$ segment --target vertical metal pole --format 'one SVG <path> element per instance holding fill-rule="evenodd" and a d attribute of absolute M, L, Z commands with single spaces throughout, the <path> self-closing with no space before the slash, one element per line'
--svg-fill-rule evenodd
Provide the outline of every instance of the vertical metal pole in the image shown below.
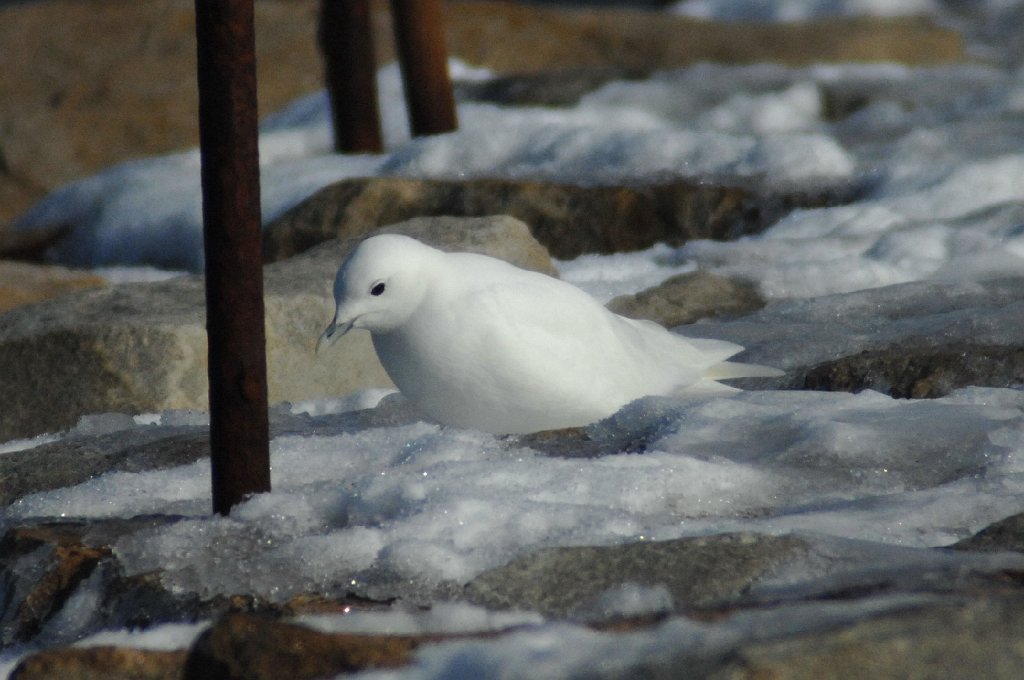
<path fill-rule="evenodd" d="M 447 67 L 447 57 L 440 0 L 391 0 L 397 46 L 413 135 L 428 135 L 452 131 L 457 128 L 457 123 L 453 91 Z"/>
<path fill-rule="evenodd" d="M 325 78 L 331 106 L 336 152 L 380 153 L 383 149 L 376 82 L 376 63 L 374 54 L 370 0 L 321 0 L 318 33 L 318 39 L 325 63 Z"/>
<path fill-rule="evenodd" d="M 262 269 L 253 0 L 196 0 L 201 168 L 203 201 L 210 398 L 213 510 L 223 515 L 248 495 L 270 490 L 266 364 Z"/>

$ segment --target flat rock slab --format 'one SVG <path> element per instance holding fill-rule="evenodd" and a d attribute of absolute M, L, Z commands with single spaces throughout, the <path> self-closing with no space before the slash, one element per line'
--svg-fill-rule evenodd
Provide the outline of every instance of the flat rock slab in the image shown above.
<path fill-rule="evenodd" d="M 630 318 L 651 320 L 669 328 L 692 323 L 705 318 L 721 316 L 741 316 L 764 308 L 765 302 L 754 286 L 748 283 L 729 279 L 704 271 L 696 271 L 671 277 L 657 286 L 632 294 L 617 297 L 609 302 L 607 306 L 613 312 Z"/>
<path fill-rule="evenodd" d="M 1024 384 L 1024 344 L 1016 346 L 988 345 L 962 342 L 930 347 L 896 347 L 863 352 L 818 365 L 807 371 L 803 379 L 803 388 L 836 391 L 856 391 L 871 389 L 899 398 L 939 398 L 958 388 L 968 386 L 1009 387 Z"/>
<path fill-rule="evenodd" d="M 808 543 L 794 536 L 774 537 L 750 534 L 720 534 L 704 538 L 690 538 L 668 541 L 636 542 L 606 547 L 555 548 L 538 551 L 476 577 L 466 588 L 466 598 L 489 608 L 511 608 L 535 610 L 548 617 L 563 618 L 599 613 L 602 596 L 625 584 L 665 588 L 676 611 L 711 606 L 735 599 L 761 577 L 797 553 L 806 551 Z"/>
<path fill-rule="evenodd" d="M 117 285 L 101 290 L 81 292 L 5 313 L 0 333 L 0 441 L 65 429 L 75 424 L 83 414 L 117 412 L 132 414 L 178 409 L 206 410 L 208 402 L 204 283 L 197 275 L 157 283 Z M 357 240 L 334 241 L 294 259 L 267 267 L 264 274 L 269 392 L 271 402 L 294 401 L 342 395 L 362 388 L 391 386 L 366 333 L 353 333 L 331 349 L 329 357 L 315 357 L 315 342 L 334 314 L 332 287 L 337 269 Z M 437 218 L 413 220 L 389 229 L 415 236 L 446 249 L 480 251 L 508 259 L 519 266 L 553 273 L 550 259 L 522 222 L 503 216 L 481 219 Z"/>
<path fill-rule="evenodd" d="M 1024 316 L 1024 277 L 978 281 L 922 281 L 814 298 L 778 301 L 737 321 L 711 321 L 687 327 L 687 335 L 731 340 L 747 348 L 742 360 L 775 366 L 788 371 L 782 378 L 736 380 L 735 385 L 743 387 L 853 391 L 872 389 L 897 397 L 927 398 L 944 396 L 954 389 L 968 386 L 1007 387 L 1024 383 L 1024 344 L 1019 330 Z"/>
<path fill-rule="evenodd" d="M 360 236 L 377 227 L 422 215 L 484 216 L 505 213 L 530 225 L 532 235 L 558 259 L 571 259 L 585 253 L 612 253 L 643 249 L 662 241 L 676 246 L 692 239 L 732 239 L 764 230 L 794 208 L 837 204 L 846 198 L 839 190 L 799 191 L 765 194 L 741 188 L 680 181 L 638 186 L 582 186 L 508 179 L 432 180 L 384 177 L 344 180 L 324 188 L 267 226 L 264 232 L 265 261 L 282 260 L 328 239 Z"/>
<path fill-rule="evenodd" d="M 1021 609 L 1024 598 L 1017 597 L 996 597 L 936 603 L 869 617 L 834 630 L 798 634 L 791 637 L 743 645 L 732 652 L 727 660 L 705 676 L 710 680 L 758 680 L 762 678 L 777 680 L 844 680 L 905 677 L 924 678 L 976 678 L 1009 679 L 1018 677 L 1024 665 L 1024 616 Z"/>

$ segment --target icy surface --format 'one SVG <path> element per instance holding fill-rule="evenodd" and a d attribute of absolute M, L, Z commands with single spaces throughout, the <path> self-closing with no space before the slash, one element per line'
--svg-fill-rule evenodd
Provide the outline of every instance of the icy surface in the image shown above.
<path fill-rule="evenodd" d="M 354 432 L 277 436 L 272 447 L 274 492 L 249 500 L 227 518 L 210 518 L 208 465 L 204 462 L 163 471 L 106 474 L 74 487 L 24 497 L 7 510 L 7 520 L 37 516 L 115 517 L 157 513 L 187 515 L 187 519 L 122 538 L 114 548 L 130 574 L 162 569 L 167 586 L 204 594 L 255 592 L 280 600 L 300 592 L 375 589 L 409 581 L 429 584 L 462 583 L 525 552 L 545 546 L 606 544 L 635 539 L 663 539 L 737 530 L 780 532 L 799 530 L 914 547 L 945 545 L 1019 509 L 1024 482 L 1024 391 L 973 387 L 933 401 L 896 400 L 877 393 L 745 392 L 734 398 L 693 401 L 647 398 L 628 407 L 612 419 L 591 428 L 596 439 L 644 434 L 648 452 L 587 459 L 553 458 L 489 435 L 419 423 Z"/>

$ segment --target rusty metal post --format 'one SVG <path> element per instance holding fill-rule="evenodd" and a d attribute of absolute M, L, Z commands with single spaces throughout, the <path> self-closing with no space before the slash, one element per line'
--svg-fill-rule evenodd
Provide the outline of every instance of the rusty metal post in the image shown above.
<path fill-rule="evenodd" d="M 374 54 L 370 0 L 321 0 L 318 31 L 318 40 L 324 60 L 326 85 L 331 105 L 335 150 L 339 152 L 379 153 L 383 150 L 376 82 L 376 63 Z"/>
<path fill-rule="evenodd" d="M 214 512 L 225 514 L 248 495 L 270 490 L 268 417 L 262 269 L 253 0 L 195 0 L 206 281 L 207 322 L 210 395 L 210 432 Z"/>
<path fill-rule="evenodd" d="M 452 86 L 447 67 L 447 57 L 440 0 L 391 0 L 396 40 L 412 131 L 413 135 L 428 135 L 453 131 L 458 127 Z"/>

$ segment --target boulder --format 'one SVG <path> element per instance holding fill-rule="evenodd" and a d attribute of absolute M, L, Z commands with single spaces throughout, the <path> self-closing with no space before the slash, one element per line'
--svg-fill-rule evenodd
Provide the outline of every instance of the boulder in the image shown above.
<path fill-rule="evenodd" d="M 680 181 L 640 186 L 579 186 L 510 179 L 432 180 L 382 177 L 345 180 L 324 188 L 265 227 L 265 260 L 274 261 L 289 257 L 327 239 L 362 235 L 378 226 L 422 215 L 484 216 L 494 214 L 508 214 L 528 223 L 535 238 L 557 259 L 572 259 L 584 253 L 610 253 L 643 249 L 661 241 L 677 246 L 691 239 L 729 239 L 762 231 L 795 207 L 821 206 L 842 200 L 832 191 L 767 195 L 740 188 Z"/>
<path fill-rule="evenodd" d="M 86 481 L 94 476 L 113 471 L 136 472 L 184 465 L 209 456 L 209 435 L 206 427 L 177 427 L 173 428 L 134 428 L 129 437 L 123 430 L 90 436 L 71 436 L 57 442 L 41 444 L 32 448 L 5 453 L 0 461 L 0 506 L 5 507 L 17 499 L 29 494 L 75 485 Z M 40 465 L 39 460 L 46 460 L 46 465 Z"/>
<path fill-rule="evenodd" d="M 208 404 L 206 338 L 202 277 L 192 276 L 155 283 L 118 285 L 102 290 L 86 291 L 7 312 L 0 330 L 0 441 L 68 428 L 84 414 L 114 412 L 141 413 L 174 409 L 206 409 Z M 302 400 L 340 395 L 359 389 L 391 385 L 372 348 L 368 333 L 352 333 L 319 359 L 314 353 L 316 341 L 333 314 L 332 287 L 337 268 L 357 241 L 332 241 L 302 256 L 267 267 L 264 273 L 269 394 L 271 402 Z M 478 219 L 436 218 L 414 220 L 388 228 L 452 249 L 476 250 L 510 258 L 518 266 L 554 271 L 524 224 L 502 216 Z"/>
<path fill-rule="evenodd" d="M 30 655 L 17 666 L 10 676 L 11 680 L 51 680 L 57 678 L 64 680 L 181 680 L 186 658 L 186 650 L 163 651 L 104 646 L 79 648 L 69 647 L 49 649 Z"/>
<path fill-rule="evenodd" d="M 964 342 L 930 346 L 902 346 L 867 351 L 819 364 L 806 371 L 801 388 L 837 391 L 856 391 L 870 389 L 886 393 L 896 398 L 939 398 L 960 387 L 971 386 L 1008 387 L 1024 383 L 1024 346 L 987 345 Z"/>
<path fill-rule="evenodd" d="M 951 601 L 910 606 L 898 611 L 866 616 L 861 620 L 829 630 L 821 630 L 742 645 L 728 656 L 726 662 L 705 676 L 709 680 L 752 680 L 766 678 L 777 680 L 843 680 L 904 677 L 927 678 L 988 678 L 995 680 L 1017 678 L 1024 667 L 1024 648 L 1019 644 L 1024 631 L 1023 599 L 1018 596 L 984 597 L 969 601 Z"/>
<path fill-rule="evenodd" d="M 408 665 L 421 640 L 411 636 L 363 635 L 322 633 L 302 626 L 246 614 L 226 614 L 198 639 L 189 652 L 184 675 L 184 679 L 216 678 L 226 680 L 277 680 L 285 668 L 288 677 L 297 680 L 320 678 L 378 668 L 393 668 Z"/>
<path fill-rule="evenodd" d="M 651 320 L 667 327 L 693 323 L 701 319 L 710 317 L 748 314 L 764 307 L 765 301 L 754 286 L 745 282 L 732 280 L 704 271 L 696 271 L 671 277 L 659 285 L 633 294 L 620 296 L 610 301 L 607 306 L 613 312 L 630 318 Z"/>
<path fill-rule="evenodd" d="M 719 534 L 714 536 L 663 541 L 643 541 L 605 547 L 550 548 L 518 558 L 508 564 L 481 574 L 466 586 L 467 599 L 487 607 L 535 610 L 549 617 L 562 618 L 593 612 L 601 597 L 612 589 L 626 585 L 665 588 L 676 611 L 706 607 L 735 599 L 761 577 L 785 561 L 806 551 L 808 543 L 800 537 L 745 534 Z"/>
<path fill-rule="evenodd" d="M 975 534 L 952 545 L 951 549 L 984 552 L 992 552 L 1011 551 L 1024 552 L 1024 513 L 1009 516 L 986 527 Z"/>

